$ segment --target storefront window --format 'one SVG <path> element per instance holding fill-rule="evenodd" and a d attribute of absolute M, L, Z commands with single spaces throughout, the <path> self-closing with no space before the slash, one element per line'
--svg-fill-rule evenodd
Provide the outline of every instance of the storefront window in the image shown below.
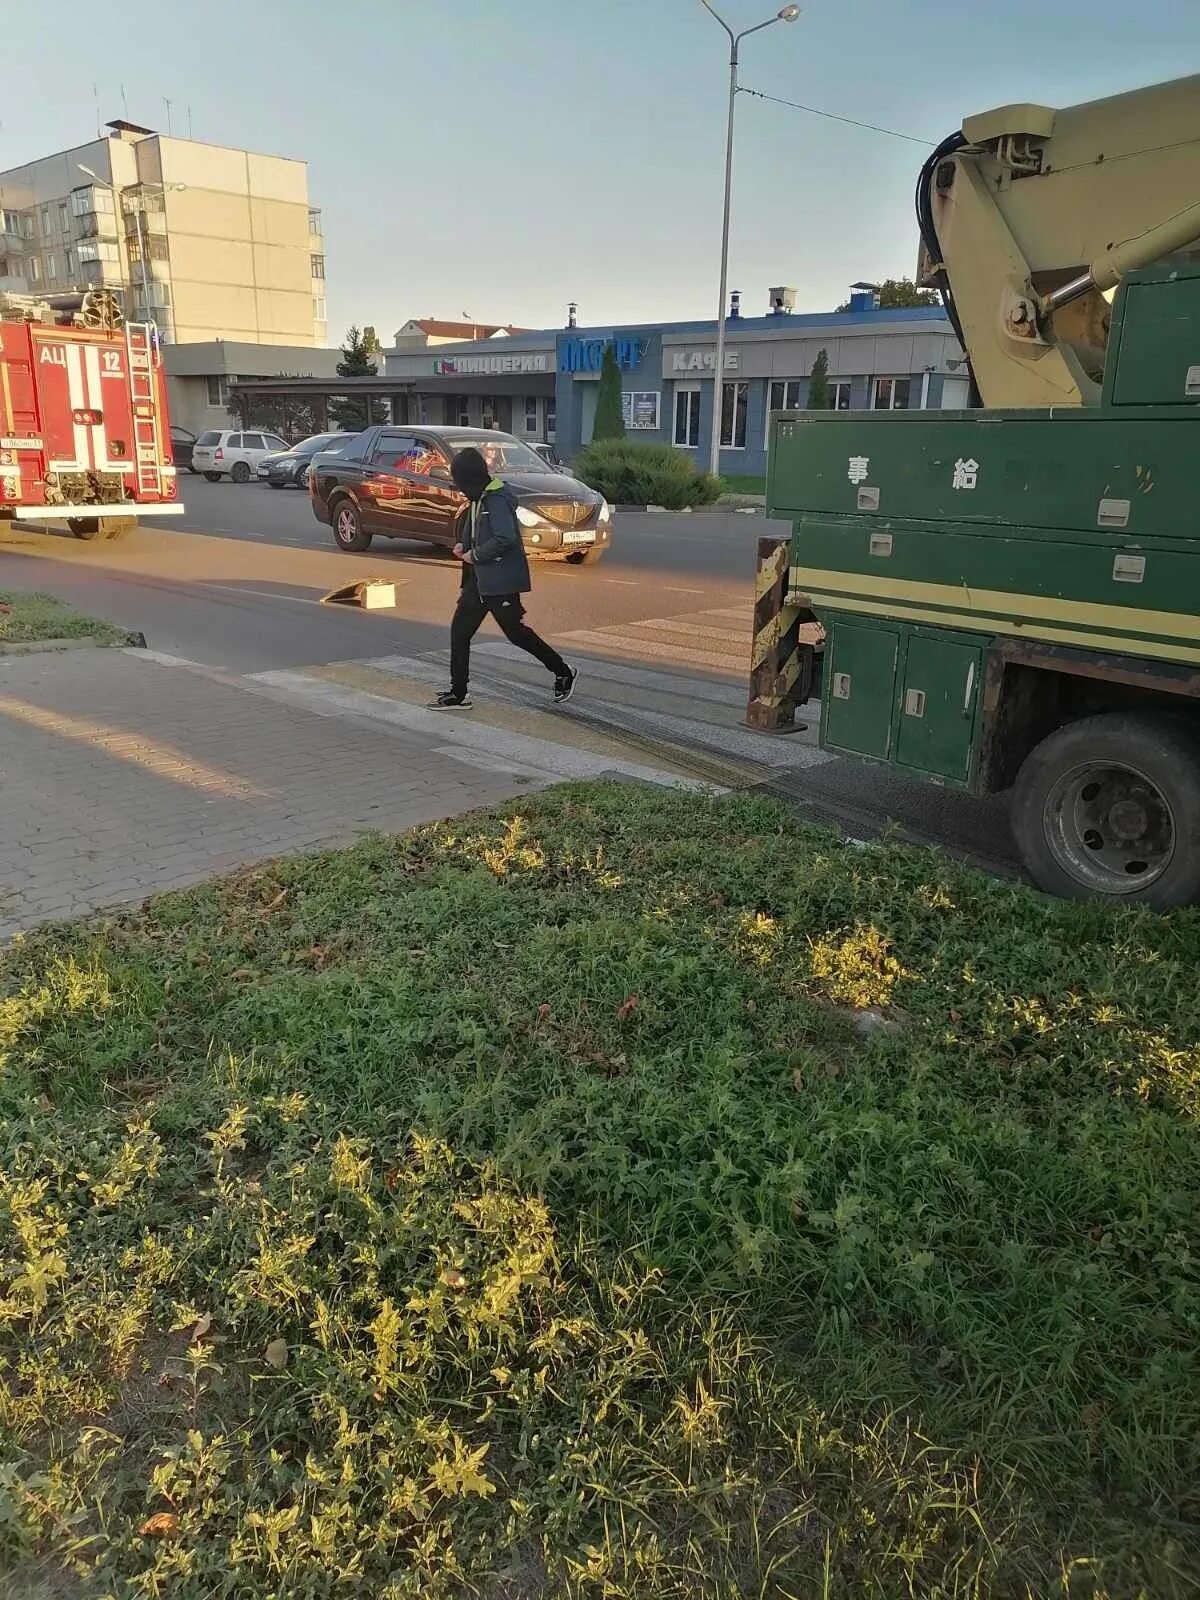
<path fill-rule="evenodd" d="M 744 449 L 746 445 L 748 393 L 748 382 L 723 383 L 722 391 L 721 447 L 725 448 Z"/>
<path fill-rule="evenodd" d="M 537 401 L 536 397 L 526 397 L 524 402 L 525 424 L 525 432 L 536 435 L 538 428 L 538 420 Z"/>
<path fill-rule="evenodd" d="M 885 410 L 896 409 L 908 409 L 910 405 L 911 380 L 907 378 L 895 377 L 879 377 L 874 380 L 872 408 Z"/>
<path fill-rule="evenodd" d="M 699 448 L 700 414 L 700 396 L 698 386 L 694 388 L 676 388 L 675 396 L 674 443 L 678 446 L 688 448 Z"/>
<path fill-rule="evenodd" d="M 770 389 L 770 411 L 802 409 L 803 403 L 801 396 L 804 385 L 802 380 L 777 380 L 772 382 Z"/>
<path fill-rule="evenodd" d="M 844 379 L 830 382 L 829 388 L 831 409 L 838 411 L 846 411 L 851 409 L 851 380 Z"/>

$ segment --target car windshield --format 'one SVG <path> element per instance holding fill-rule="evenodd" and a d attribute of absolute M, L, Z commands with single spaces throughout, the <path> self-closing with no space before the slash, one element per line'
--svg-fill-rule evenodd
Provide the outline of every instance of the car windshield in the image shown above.
<path fill-rule="evenodd" d="M 296 455 L 311 455 L 321 451 L 339 451 L 357 435 L 349 433 L 338 433 L 313 436 L 292 446 L 289 453 Z"/>
<path fill-rule="evenodd" d="M 483 456 L 490 470 L 494 472 L 548 472 L 552 470 L 542 457 L 524 443 L 501 435 L 493 438 L 471 437 L 448 439 L 447 443 L 449 450 L 455 455 L 468 448 L 477 449 Z"/>

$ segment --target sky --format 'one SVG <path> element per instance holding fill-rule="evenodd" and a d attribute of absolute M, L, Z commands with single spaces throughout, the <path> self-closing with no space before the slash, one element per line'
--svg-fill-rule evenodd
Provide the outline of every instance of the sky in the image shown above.
<path fill-rule="evenodd" d="M 544 327 L 565 324 L 567 301 L 577 300 L 581 325 L 711 317 L 716 310 L 728 63 L 727 38 L 697 0 L 341 0 L 126 1 L 101 30 L 106 48 L 85 54 L 77 44 L 98 37 L 92 0 L 55 0 L 52 26 L 30 5 L 5 20 L 5 95 L 0 101 L 0 169 L 91 139 L 98 123 L 120 116 L 162 130 L 184 135 L 307 160 L 311 202 L 324 210 L 330 336 L 352 323 L 373 324 L 384 339 L 413 315 Z M 797 22 L 775 25 L 743 42 L 740 83 L 776 96 L 936 142 L 972 113 L 1019 100 L 1064 106 L 1200 70 L 1200 3 L 1188 0 L 1030 0 L 809 0 Z M 922 147 L 743 95 L 738 97 L 730 273 L 745 315 L 765 313 L 770 285 L 794 285 L 800 310 L 830 310 L 853 280 L 912 275 L 918 250 L 911 198 Z M 777 0 L 715 0 L 735 31 L 771 16 Z"/>

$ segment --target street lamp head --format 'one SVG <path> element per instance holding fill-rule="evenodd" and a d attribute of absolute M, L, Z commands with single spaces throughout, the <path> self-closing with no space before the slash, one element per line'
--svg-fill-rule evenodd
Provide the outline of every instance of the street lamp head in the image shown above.
<path fill-rule="evenodd" d="M 77 164 L 78 170 L 94 180 L 98 182 L 103 182 L 93 170 L 87 166 L 82 164 Z"/>
<path fill-rule="evenodd" d="M 790 4 L 785 6 L 776 14 L 779 21 L 790 22 L 795 21 L 799 16 L 801 12 L 801 6 L 794 4 Z"/>

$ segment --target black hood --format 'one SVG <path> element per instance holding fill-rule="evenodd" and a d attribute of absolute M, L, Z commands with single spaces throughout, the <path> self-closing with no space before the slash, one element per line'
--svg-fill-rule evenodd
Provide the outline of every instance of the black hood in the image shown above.
<path fill-rule="evenodd" d="M 450 470 L 453 481 L 460 491 L 473 501 L 481 499 L 487 485 L 491 481 L 492 475 L 482 454 L 475 448 L 467 448 L 460 451 L 452 458 Z"/>

